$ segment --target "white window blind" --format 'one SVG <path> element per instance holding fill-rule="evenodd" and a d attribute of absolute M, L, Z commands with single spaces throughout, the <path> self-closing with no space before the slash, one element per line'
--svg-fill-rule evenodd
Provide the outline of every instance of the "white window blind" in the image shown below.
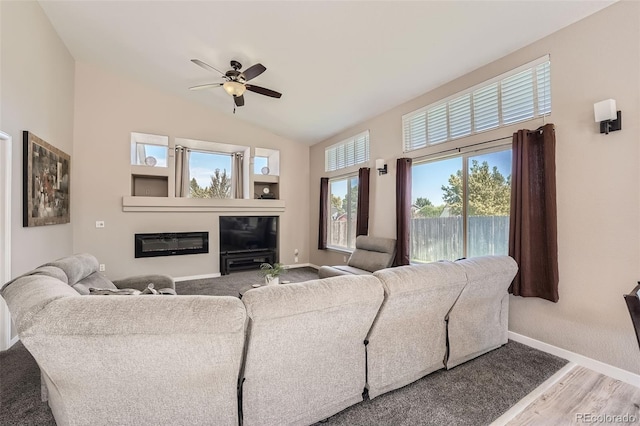
<path fill-rule="evenodd" d="M 473 92 L 474 127 L 475 132 L 479 132 L 495 128 L 499 126 L 499 116 L 498 93 L 498 83 L 495 83 L 479 89 Z"/>
<path fill-rule="evenodd" d="M 452 139 L 470 134 L 471 130 L 471 94 L 467 94 L 453 100 L 449 104 L 450 135 Z"/>
<path fill-rule="evenodd" d="M 403 136 L 404 152 L 410 151 L 457 138 L 546 115 L 551 111 L 550 61 L 548 55 L 497 77 L 403 116 Z"/>
<path fill-rule="evenodd" d="M 369 162 L 369 131 L 367 131 L 328 147 L 325 150 L 325 172 L 334 171 L 359 164 Z"/>

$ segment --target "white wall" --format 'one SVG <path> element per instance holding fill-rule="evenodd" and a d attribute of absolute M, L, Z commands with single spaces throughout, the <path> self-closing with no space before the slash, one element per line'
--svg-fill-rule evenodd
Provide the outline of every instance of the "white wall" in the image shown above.
<path fill-rule="evenodd" d="M 72 224 L 67 224 L 26 228 L 22 228 L 22 131 L 27 130 L 67 153 L 72 154 L 73 124 L 74 61 L 54 30 L 37 2 L 0 2 L 1 15 L 0 38 L 0 85 L 2 89 L 0 100 L 0 120 L 3 130 L 13 138 L 12 173 L 12 275 L 17 276 L 44 262 L 70 254 L 72 250 Z M 72 181 L 74 162 L 72 156 Z"/>
<path fill-rule="evenodd" d="M 557 304 L 534 298 L 511 297 L 510 314 L 510 330 L 584 355 L 636 373 L 640 373 L 640 353 L 622 295 L 632 289 L 640 275 L 640 194 L 638 190 L 640 167 L 638 140 L 640 53 L 640 4 L 636 2 L 619 2 L 604 10 L 524 48 L 312 147 L 310 155 L 311 180 L 309 189 L 312 202 L 310 228 L 311 263 L 319 265 L 343 262 L 341 253 L 316 250 L 318 212 L 319 180 L 324 174 L 324 147 L 367 129 L 370 130 L 371 159 L 385 158 L 390 166 L 389 174 L 380 176 L 372 172 L 369 234 L 395 237 L 395 158 L 403 157 L 401 119 L 402 115 L 458 92 L 549 53 L 551 57 L 552 89 L 552 114 L 547 121 L 556 124 L 556 146 L 560 299 Z M 623 130 L 606 136 L 599 134 L 593 115 L 593 102 L 613 97 L 623 113 Z M 542 124 L 541 119 L 471 137 L 468 141 L 479 142 L 507 136 L 519 128 L 535 128 Z M 429 148 L 407 154 L 410 158 L 429 154 Z"/>
<path fill-rule="evenodd" d="M 190 139 L 280 150 L 280 199 L 285 201 L 286 207 L 280 218 L 280 262 L 287 264 L 294 264 L 294 249 L 300 249 L 299 263 L 308 263 L 309 198 L 307 190 L 309 178 L 308 163 L 309 146 L 275 135 L 241 120 L 242 110 L 232 117 L 173 96 L 166 95 L 144 85 L 79 62 L 76 67 L 74 152 L 76 176 L 73 195 L 79 202 L 73 204 L 74 250 L 78 252 L 92 252 L 106 265 L 106 273 L 111 278 L 120 278 L 129 275 L 156 272 L 179 277 L 219 273 L 218 228 L 218 213 L 143 213 L 122 211 L 122 197 L 131 195 L 130 158 L 130 131 L 149 133 Z M 179 232 L 184 231 L 209 231 L 210 254 L 134 259 L 134 233 Z M 95 229 L 95 220 L 105 220 L 105 229 Z"/>

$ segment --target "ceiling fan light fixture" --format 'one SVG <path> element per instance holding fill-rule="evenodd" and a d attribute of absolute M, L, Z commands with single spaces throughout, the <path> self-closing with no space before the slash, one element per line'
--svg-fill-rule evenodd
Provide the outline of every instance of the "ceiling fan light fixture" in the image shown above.
<path fill-rule="evenodd" d="M 238 97 L 238 96 L 242 96 L 246 90 L 246 86 L 243 84 L 236 81 L 228 81 L 223 84 L 223 86 L 224 90 L 230 95 Z"/>

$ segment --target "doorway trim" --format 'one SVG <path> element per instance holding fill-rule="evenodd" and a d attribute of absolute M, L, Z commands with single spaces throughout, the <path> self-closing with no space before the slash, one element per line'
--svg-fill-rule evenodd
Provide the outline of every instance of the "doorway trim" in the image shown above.
<path fill-rule="evenodd" d="M 0 131 L 0 198 L 2 207 L 0 210 L 0 253 L 0 286 L 11 279 L 11 183 L 12 172 L 11 168 L 12 164 L 12 137 L 8 134 Z M 12 346 L 18 339 L 16 335 L 12 340 L 11 333 L 11 316 L 4 300 L 0 296 L 0 350 L 5 350 Z"/>

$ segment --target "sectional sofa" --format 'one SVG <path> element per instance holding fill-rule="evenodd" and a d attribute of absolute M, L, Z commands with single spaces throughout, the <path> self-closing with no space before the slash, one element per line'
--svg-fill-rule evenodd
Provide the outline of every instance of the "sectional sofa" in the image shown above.
<path fill-rule="evenodd" d="M 247 291 L 243 298 L 207 296 L 111 296 L 81 295 L 75 287 L 96 272 L 97 262 L 91 255 L 78 255 L 44 266 L 6 284 L 1 292 L 9 307 L 22 342 L 38 362 L 52 411 L 58 425 L 113 424 L 164 425 L 255 425 L 310 424 L 328 417 L 365 398 L 372 398 L 410 383 L 435 370 L 452 367 L 507 343 L 508 287 L 518 269 L 515 262 L 508 256 L 484 257 L 386 269 L 370 275 L 346 275 L 293 284 L 261 287 Z M 144 286 L 145 279 L 139 277 L 132 281 Z M 93 275 L 94 285 L 105 277 Z"/>

